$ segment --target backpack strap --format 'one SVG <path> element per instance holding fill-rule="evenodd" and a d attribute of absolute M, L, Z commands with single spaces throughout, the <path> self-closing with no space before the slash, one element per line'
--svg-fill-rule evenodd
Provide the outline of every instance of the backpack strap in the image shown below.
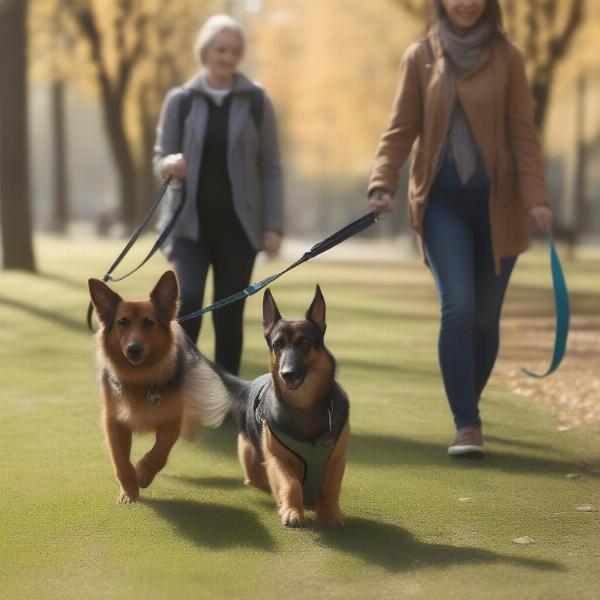
<path fill-rule="evenodd" d="M 191 110 L 193 98 L 193 91 L 188 88 L 181 86 L 181 88 L 183 91 L 182 97 L 179 104 L 179 113 L 178 115 L 179 119 L 180 145 L 180 151 L 184 150 L 183 149 L 183 136 L 185 120 L 186 120 Z"/>
<path fill-rule="evenodd" d="M 250 103 L 250 113 L 254 122 L 257 132 L 260 132 L 260 128 L 262 121 L 264 110 L 264 91 L 260 88 L 256 87 L 248 92 Z"/>

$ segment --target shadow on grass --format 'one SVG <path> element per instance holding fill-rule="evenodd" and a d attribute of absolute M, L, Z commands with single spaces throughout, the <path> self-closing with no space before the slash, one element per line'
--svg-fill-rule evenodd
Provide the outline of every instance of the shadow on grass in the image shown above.
<path fill-rule="evenodd" d="M 56 283 L 75 290 L 87 292 L 87 278 L 81 280 L 72 278 L 65 275 L 53 272 L 41 272 L 37 274 L 41 278 L 51 282 Z"/>
<path fill-rule="evenodd" d="M 557 459 L 515 453 L 489 452 L 483 459 L 475 461 L 448 457 L 446 445 L 428 441 L 385 435 L 380 436 L 368 434 L 354 433 L 350 437 L 349 456 L 349 463 L 395 465 L 442 466 L 451 469 L 456 468 L 486 470 L 493 469 L 509 473 L 563 474 L 574 467 L 574 463 Z"/>
<path fill-rule="evenodd" d="M 533 443 L 516 441 L 512 442 L 503 438 L 488 436 L 489 441 L 508 446 L 522 447 L 531 450 L 532 454 L 521 453 L 517 450 L 505 451 L 494 450 L 487 453 L 485 457 L 479 460 L 469 460 L 447 457 L 447 445 L 426 440 L 418 440 L 388 435 L 376 435 L 352 432 L 350 440 L 349 453 L 349 463 L 380 465 L 440 466 L 449 470 L 458 469 L 495 470 L 508 473 L 523 473 L 556 474 L 563 475 L 577 466 L 575 462 L 533 455 L 538 448 L 543 450 L 544 446 Z M 236 445 L 238 428 L 233 419 L 228 418 L 219 430 L 204 430 L 196 445 L 201 451 L 230 457 L 233 462 L 237 463 Z M 202 478 L 196 478 L 197 485 L 211 485 L 211 480 L 216 485 L 218 478 L 209 478 L 203 483 Z M 190 478 L 188 482 L 193 483 L 195 478 Z"/>
<path fill-rule="evenodd" d="M 184 500 L 170 500 L 148 499 L 143 502 L 148 505 L 163 518 L 168 521 L 183 535 L 198 547 L 216 549 L 225 549 L 242 546 L 272 551 L 276 548 L 272 539 L 266 528 L 262 525 L 255 514 L 248 510 L 242 508 Z"/>
<path fill-rule="evenodd" d="M 229 456 L 234 462 L 238 463 L 237 450 L 237 438 L 239 429 L 235 421 L 232 417 L 228 417 L 224 422 L 219 429 L 203 429 L 200 436 L 195 444 L 201 451 L 217 454 Z"/>
<path fill-rule="evenodd" d="M 492 442 L 496 444 L 526 448 L 537 449 L 548 449 L 551 447 L 549 445 L 532 442 L 524 441 L 516 439 L 512 439 L 499 436 L 486 434 L 485 439 L 486 442 Z"/>
<path fill-rule="evenodd" d="M 240 476 L 236 478 L 230 477 L 195 477 L 171 475 L 163 475 L 169 479 L 180 481 L 180 482 L 193 485 L 199 487 L 204 487 L 220 489 L 233 489 L 245 487 L 240 468 Z"/>
<path fill-rule="evenodd" d="M 369 563 L 380 566 L 389 571 L 395 572 L 415 570 L 430 566 L 437 567 L 456 565 L 487 563 L 501 563 L 543 570 L 562 571 L 565 567 L 557 562 L 505 555 L 478 548 L 460 547 L 420 542 L 408 531 L 397 526 L 360 518 L 348 518 L 344 528 L 323 530 L 321 534 L 321 541 L 326 545 L 336 550 L 352 554 Z"/>
<path fill-rule="evenodd" d="M 72 319 L 59 312 L 47 310 L 27 303 L 2 296 L 0 296 L 0 306 L 18 309 L 34 317 L 43 319 L 54 323 L 67 329 L 81 333 L 86 332 L 87 328 L 85 321 L 85 314 L 82 308 L 82 315 L 80 320 Z"/>

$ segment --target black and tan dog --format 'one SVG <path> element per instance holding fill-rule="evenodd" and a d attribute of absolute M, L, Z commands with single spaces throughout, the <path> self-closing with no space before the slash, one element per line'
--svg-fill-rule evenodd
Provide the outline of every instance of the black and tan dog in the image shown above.
<path fill-rule="evenodd" d="M 349 403 L 345 393 L 335 380 L 335 360 L 324 344 L 326 304 L 318 285 L 315 296 L 303 320 L 283 320 L 269 289 L 265 292 L 263 302 L 263 329 L 270 351 L 270 373 L 243 385 L 234 392 L 234 408 L 239 422 L 238 451 L 247 484 L 266 489 L 270 488 L 277 502 L 281 519 L 286 526 L 299 527 L 304 519 L 304 506 L 314 506 L 320 525 L 342 525 L 343 518 L 339 502 L 349 434 Z"/>
<path fill-rule="evenodd" d="M 268 289 L 263 299 L 263 328 L 270 350 L 271 372 L 253 381 L 244 381 L 224 371 L 203 356 L 175 320 L 178 303 L 178 287 L 175 274 L 169 270 L 160 279 L 146 301 L 126 301 L 100 280 L 89 279 L 90 294 L 101 325 L 97 334 L 99 379 L 103 405 L 103 422 L 116 476 L 120 484 L 120 503 L 137 502 L 140 488 L 146 488 L 166 463 L 170 452 L 180 435 L 191 440 L 202 425 L 218 427 L 228 412 L 233 412 L 239 424 L 238 451 L 247 484 L 273 491 L 282 521 L 286 526 L 299 527 L 304 519 L 304 507 L 314 505 L 321 525 L 343 524 L 339 501 L 349 435 L 347 396 L 335 380 L 335 361 L 324 345 L 326 303 L 318 286 L 304 320 L 283 320 Z M 133 432 L 156 432 L 155 444 L 134 467 L 130 459 Z"/>

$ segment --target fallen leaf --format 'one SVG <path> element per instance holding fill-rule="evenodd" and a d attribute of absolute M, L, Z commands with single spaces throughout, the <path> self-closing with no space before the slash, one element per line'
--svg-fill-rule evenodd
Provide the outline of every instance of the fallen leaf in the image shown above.
<path fill-rule="evenodd" d="M 517 538 L 512 540 L 514 543 L 522 545 L 528 545 L 535 544 L 535 540 L 527 536 L 522 536 L 524 537 Z"/>
<path fill-rule="evenodd" d="M 597 512 L 598 509 L 597 509 L 593 506 L 589 504 L 585 504 L 585 505 L 578 506 L 577 505 L 576 510 L 583 512 Z"/>
<path fill-rule="evenodd" d="M 471 500 L 471 497 L 459 497 L 458 500 L 460 502 L 467 502 Z"/>
<path fill-rule="evenodd" d="M 577 472 L 573 472 L 575 473 L 570 473 L 566 474 L 566 478 L 569 479 L 579 479 L 583 478 L 583 473 Z"/>

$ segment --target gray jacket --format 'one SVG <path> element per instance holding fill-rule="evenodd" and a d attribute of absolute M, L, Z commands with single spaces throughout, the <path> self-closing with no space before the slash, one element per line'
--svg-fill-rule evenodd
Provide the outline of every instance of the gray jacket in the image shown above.
<path fill-rule="evenodd" d="M 262 236 L 265 230 L 282 231 L 282 180 L 276 122 L 273 106 L 265 93 L 262 115 L 258 132 L 250 111 L 250 100 L 247 91 L 257 86 L 239 72 L 235 77 L 232 92 L 233 96 L 229 115 L 228 156 L 227 162 L 235 211 L 253 247 L 259 251 L 262 246 Z M 196 197 L 208 112 L 207 100 L 200 94 L 194 94 L 187 117 L 180 132 L 180 104 L 185 92 L 181 86 L 169 91 L 161 108 L 153 160 L 154 172 L 160 179 L 163 158 L 170 154 L 182 152 L 188 167 L 185 187 L 177 183 L 171 184 L 163 200 L 158 226 L 159 230 L 163 228 L 175 210 L 185 189 L 185 204 L 171 235 L 163 247 L 163 251 L 169 255 L 175 236 L 197 241 L 199 233 Z M 206 72 L 202 71 L 182 86 L 200 92 L 206 91 Z"/>

